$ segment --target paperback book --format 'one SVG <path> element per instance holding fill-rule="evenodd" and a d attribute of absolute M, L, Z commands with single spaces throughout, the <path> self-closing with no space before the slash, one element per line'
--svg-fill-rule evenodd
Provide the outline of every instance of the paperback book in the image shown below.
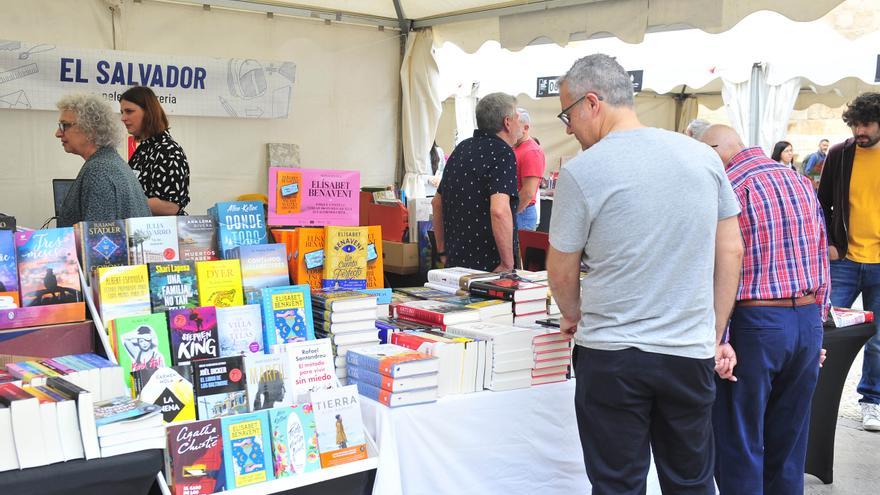
<path fill-rule="evenodd" d="M 130 218 L 126 220 L 128 235 L 129 257 L 131 264 L 144 264 L 154 262 L 179 261 L 179 249 L 176 216 L 158 216 L 156 217 L 146 217 Z"/>
<path fill-rule="evenodd" d="M 236 247 L 230 251 L 230 258 L 234 258 L 240 261 L 245 304 L 260 304 L 261 289 L 271 287 L 285 286 L 290 285 L 286 256 L 286 247 L 281 244 L 262 244 Z"/>
<path fill-rule="evenodd" d="M 216 308 L 217 328 L 220 346 L 220 356 L 227 356 L 264 353 L 263 328 L 262 314 L 260 305 L 250 304 L 246 305 Z"/>
<path fill-rule="evenodd" d="M 107 266 L 121 266 L 129 264 L 128 239 L 125 221 L 120 219 L 107 221 L 84 221 L 75 225 L 74 229 L 77 242 L 77 247 L 84 274 L 91 275 L 97 268 Z"/>
<path fill-rule="evenodd" d="M 336 379 L 334 372 L 334 355 L 331 345 L 330 339 L 318 339 L 309 341 L 295 342 L 277 345 L 272 348 L 273 354 L 283 356 L 285 360 L 286 376 L 286 391 L 291 394 L 292 403 L 301 403 L 309 400 L 311 391 L 330 388 L 335 385 Z"/>
<path fill-rule="evenodd" d="M 296 237 L 297 247 L 293 255 L 295 260 L 296 267 L 294 284 L 308 284 L 314 289 L 321 289 L 322 285 L 324 258 L 325 237 L 323 228 L 299 228 Z"/>
<path fill-rule="evenodd" d="M 169 332 L 171 336 L 171 353 L 175 365 L 186 364 L 195 359 L 201 359 L 219 357 L 219 349 L 216 310 L 212 305 L 202 307 L 171 310 L 168 314 Z"/>
<path fill-rule="evenodd" d="M 244 302 L 242 289 L 241 272 L 239 259 L 196 262 L 199 302 L 201 306 L 225 307 L 242 305 Z"/>
<path fill-rule="evenodd" d="M 262 302 L 264 322 L 264 345 L 269 349 L 275 344 L 315 339 L 313 324 L 310 289 L 309 285 L 294 285 L 294 286 L 267 288 L 262 291 Z"/>
<path fill-rule="evenodd" d="M 329 225 L 356 226 L 359 222 L 359 207 L 360 173 L 356 171 L 270 167 L 268 195 L 269 224 L 279 226 L 325 226 Z"/>
<path fill-rule="evenodd" d="M 192 365 L 194 380 L 194 390 L 197 407 L 197 414 L 199 419 L 209 419 L 248 412 L 248 406 L 243 356 L 226 357 L 195 361 Z"/>
<path fill-rule="evenodd" d="M 165 313 L 158 313 L 141 316 L 123 317 L 113 320 L 113 332 L 115 337 L 118 361 L 123 370 L 124 380 L 127 386 L 132 387 L 132 373 L 149 368 L 154 369 L 172 365 L 166 318 Z"/>
<path fill-rule="evenodd" d="M 216 214 L 218 245 L 222 258 L 228 259 L 230 250 L 239 246 L 261 244 L 267 244 L 267 235 L 263 204 L 258 201 L 241 201 L 239 202 L 221 202 L 216 204 L 212 211 Z"/>
<path fill-rule="evenodd" d="M 318 443 L 315 420 L 311 403 L 307 402 L 285 407 L 280 407 L 269 410 L 275 478 L 281 478 L 319 470 L 321 466 L 318 451 Z"/>
<path fill-rule="evenodd" d="M 196 410 L 194 398 L 192 371 L 190 366 L 165 366 L 157 368 L 148 368 L 133 372 L 134 389 L 139 399 L 145 402 L 159 406 L 165 423 L 172 423 L 192 420 L 196 419 Z"/>
<path fill-rule="evenodd" d="M 224 458 L 228 489 L 238 488 L 275 479 L 272 461 L 272 443 L 270 437 L 270 429 L 267 411 L 260 411 L 252 413 L 221 418 L 222 435 L 224 446 Z"/>
<path fill-rule="evenodd" d="M 382 241 L 382 226 L 368 226 L 368 233 L 367 258 L 367 278 L 366 285 L 367 289 L 381 289 L 385 288 L 384 277 L 383 246 Z"/>
<path fill-rule="evenodd" d="M 367 276 L 367 261 L 368 227 L 349 227 L 327 226 L 325 230 L 325 255 L 322 288 L 337 290 L 342 289 L 346 290 L 365 289 Z"/>
<path fill-rule="evenodd" d="M 6 309 L 19 307 L 20 303 L 18 277 L 18 269 L 16 261 L 16 252 L 14 238 L 14 232 L 10 230 L 0 230 L 0 309 Z"/>
<path fill-rule="evenodd" d="M 59 228 L 34 231 L 20 231 L 15 233 L 15 240 L 22 307 L 78 302 L 83 300 L 82 296 L 74 234 L 72 228 Z"/>
<path fill-rule="evenodd" d="M 177 224 L 178 238 L 180 253 L 180 261 L 209 261 L 219 259 L 216 250 L 217 243 L 216 234 L 217 230 L 215 221 L 210 215 L 193 215 L 189 216 L 177 216 Z"/>
<path fill-rule="evenodd" d="M 251 354 L 244 357 L 246 372 L 249 409 L 255 411 L 269 409 L 283 405 L 289 405 L 293 403 L 291 391 L 287 390 L 285 384 L 289 373 L 284 364 L 283 355 L 277 354 Z"/>
<path fill-rule="evenodd" d="M 328 389 L 312 391 L 312 402 L 318 436 L 318 444 L 321 466 L 325 468 L 359 460 L 366 459 L 368 455 L 365 434 L 361 416 L 360 397 L 356 386 L 351 385 Z"/>
<path fill-rule="evenodd" d="M 149 284 L 147 266 L 143 265 L 103 267 L 96 270 L 98 299 L 101 319 L 107 324 L 119 317 L 148 315 L 151 311 L 150 305 Z"/>
<path fill-rule="evenodd" d="M 151 308 L 153 313 L 165 312 L 173 309 L 192 308 L 199 306 L 198 295 L 198 288 L 194 261 L 180 261 L 174 262 L 152 263 L 148 264 L 149 276 Z"/>
<path fill-rule="evenodd" d="M 224 465 L 223 444 L 219 418 L 177 425 L 172 425 L 167 428 L 167 466 L 168 480 L 172 485 L 172 494 L 177 495 L 207 495 L 225 490 L 226 475 Z"/>

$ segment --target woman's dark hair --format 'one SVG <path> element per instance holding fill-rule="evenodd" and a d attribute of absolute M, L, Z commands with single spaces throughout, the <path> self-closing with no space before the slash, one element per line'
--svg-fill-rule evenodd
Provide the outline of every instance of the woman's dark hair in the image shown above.
<path fill-rule="evenodd" d="M 847 107 L 842 116 L 844 121 L 848 126 L 852 126 L 858 123 L 867 124 L 875 122 L 880 122 L 880 93 L 872 92 L 868 92 L 860 95 L 847 105 Z"/>
<path fill-rule="evenodd" d="M 437 149 L 437 145 L 435 140 L 432 146 L 430 152 L 430 158 L 431 164 L 432 174 L 436 174 L 439 167 L 440 158 Z"/>
<path fill-rule="evenodd" d="M 780 141 L 775 144 L 771 157 L 772 160 L 779 162 L 781 161 L 781 154 L 787 147 L 792 146 L 790 142 L 784 141 Z"/>
<path fill-rule="evenodd" d="M 168 119 L 155 94 L 150 88 L 142 86 L 137 86 L 129 89 L 122 94 L 121 100 L 127 101 L 136 105 L 143 109 L 144 113 L 141 129 L 141 135 L 136 137 L 142 139 L 152 137 L 165 131 L 169 128 Z"/>

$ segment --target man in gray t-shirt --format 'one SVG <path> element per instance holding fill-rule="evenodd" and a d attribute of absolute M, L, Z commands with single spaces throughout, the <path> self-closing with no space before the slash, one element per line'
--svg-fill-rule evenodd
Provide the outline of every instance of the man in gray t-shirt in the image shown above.
<path fill-rule="evenodd" d="M 560 170 L 550 227 L 549 282 L 562 312 L 561 331 L 575 337 L 577 385 L 575 403 L 586 467 L 595 493 L 643 493 L 650 460 L 650 441 L 664 493 L 714 493 L 711 407 L 716 393 L 713 371 L 731 380 L 736 357 L 729 345 L 720 343 L 737 287 L 742 251 L 737 217 L 740 208 L 718 157 L 708 146 L 682 135 L 642 126 L 635 113 L 630 78 L 614 59 L 597 53 L 577 61 L 560 82 L 561 119 L 585 150 Z M 578 269 L 583 261 L 588 273 L 578 286 Z"/>

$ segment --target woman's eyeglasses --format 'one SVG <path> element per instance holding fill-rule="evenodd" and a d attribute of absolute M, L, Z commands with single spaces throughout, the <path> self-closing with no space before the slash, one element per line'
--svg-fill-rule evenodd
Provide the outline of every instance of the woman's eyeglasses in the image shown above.
<path fill-rule="evenodd" d="M 75 122 L 60 122 L 59 120 L 58 125 L 58 130 L 59 130 L 61 134 L 63 134 L 71 127 L 77 125 Z"/>

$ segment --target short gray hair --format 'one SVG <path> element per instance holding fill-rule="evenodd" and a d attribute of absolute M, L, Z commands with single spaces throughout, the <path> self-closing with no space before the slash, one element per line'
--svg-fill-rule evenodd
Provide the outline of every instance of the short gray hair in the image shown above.
<path fill-rule="evenodd" d="M 590 92 L 596 93 L 608 104 L 613 106 L 634 107 L 634 97 L 631 77 L 613 57 L 603 54 L 593 54 L 577 60 L 564 76 L 558 80 L 560 86 L 565 83 L 568 97 L 575 100 Z"/>
<path fill-rule="evenodd" d="M 513 96 L 503 93 L 498 92 L 489 94 L 480 99 L 476 107 L 476 118 L 477 128 L 482 131 L 491 134 L 495 134 L 504 129 L 504 118 L 516 116 L 516 100 Z"/>
<path fill-rule="evenodd" d="M 685 134 L 699 141 L 704 133 L 711 125 L 711 123 L 704 119 L 698 118 L 690 122 L 685 130 Z"/>
<path fill-rule="evenodd" d="M 122 128 L 118 114 L 114 112 L 109 103 L 99 96 L 92 94 L 70 94 L 64 96 L 57 102 L 57 106 L 60 111 L 70 111 L 77 115 L 77 124 L 89 139 L 98 147 L 109 146 L 115 146 L 120 140 L 122 136 Z"/>
<path fill-rule="evenodd" d="M 516 109 L 519 116 L 519 120 L 522 124 L 526 125 L 530 125 L 531 122 L 530 115 L 526 109 L 521 107 Z"/>

